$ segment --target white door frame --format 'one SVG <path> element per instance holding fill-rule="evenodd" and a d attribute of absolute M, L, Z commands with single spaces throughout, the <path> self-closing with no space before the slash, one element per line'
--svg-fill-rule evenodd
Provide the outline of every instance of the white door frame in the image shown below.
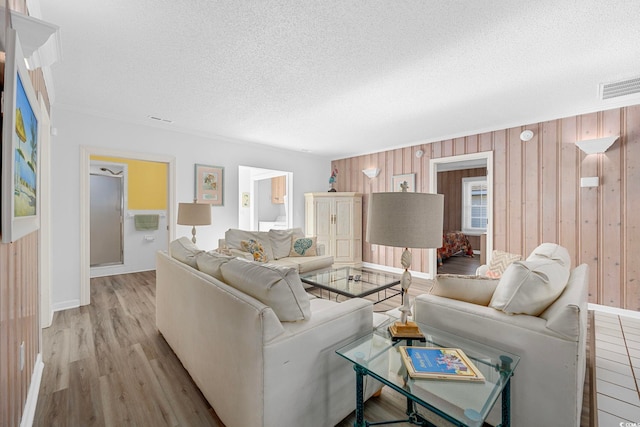
<path fill-rule="evenodd" d="M 80 146 L 80 153 L 80 270 L 80 306 L 90 304 L 90 206 L 90 156 L 105 156 L 164 163 L 168 165 L 168 214 L 167 223 L 169 228 L 167 244 L 175 238 L 175 232 L 176 204 L 175 165 L 176 161 L 174 156 L 114 150 L 102 147 Z"/>
<path fill-rule="evenodd" d="M 480 160 L 484 159 L 486 161 L 487 175 L 487 186 L 488 190 L 487 201 L 487 218 L 488 218 L 486 242 L 486 259 L 488 262 L 493 249 L 493 150 L 487 152 L 483 152 L 440 158 L 430 159 L 430 163 L 429 167 L 430 173 L 430 183 L 429 190 L 432 194 L 437 192 L 437 187 L 438 165 L 443 164 L 476 160 Z M 432 255 L 429 260 L 429 272 L 435 277 L 437 270 L 437 255 L 435 250 L 432 250 Z"/>

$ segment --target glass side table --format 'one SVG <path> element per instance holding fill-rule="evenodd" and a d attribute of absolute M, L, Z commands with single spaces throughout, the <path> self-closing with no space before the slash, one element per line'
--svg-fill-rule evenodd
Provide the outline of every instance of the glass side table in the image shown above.
<path fill-rule="evenodd" d="M 417 411 L 416 404 L 457 426 L 481 427 L 497 400 L 501 396 L 502 416 L 501 427 L 510 427 L 510 381 L 520 358 L 516 355 L 419 324 L 421 330 L 426 338 L 426 342 L 411 340 L 392 341 L 386 329 L 381 328 L 337 350 L 338 354 L 353 363 L 356 374 L 356 416 L 355 427 L 362 427 L 380 424 L 406 422 L 424 426 L 432 426 L 425 416 Z M 476 367 L 481 371 L 485 378 L 485 382 L 479 382 L 433 379 L 415 379 L 409 376 L 399 351 L 399 346 L 450 347 L 462 349 Z M 364 418 L 363 380 L 365 376 L 370 376 L 406 397 L 408 419 L 369 423 Z"/>

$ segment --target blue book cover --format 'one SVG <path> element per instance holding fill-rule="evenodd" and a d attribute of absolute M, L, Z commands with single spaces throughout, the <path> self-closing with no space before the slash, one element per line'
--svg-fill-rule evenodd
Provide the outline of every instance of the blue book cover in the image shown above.
<path fill-rule="evenodd" d="M 418 378 L 452 379 L 456 380 L 477 381 L 484 381 L 484 377 L 474 364 L 467 357 L 462 350 L 454 348 L 433 348 L 401 346 L 400 349 L 403 360 L 410 376 Z"/>

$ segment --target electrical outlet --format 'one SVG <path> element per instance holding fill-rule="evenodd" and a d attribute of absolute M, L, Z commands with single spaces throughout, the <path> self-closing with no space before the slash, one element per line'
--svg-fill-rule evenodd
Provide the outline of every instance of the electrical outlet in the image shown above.
<path fill-rule="evenodd" d="M 25 362 L 25 345 L 24 341 L 23 341 L 20 346 L 19 351 L 19 364 L 20 370 L 21 372 L 24 368 Z"/>

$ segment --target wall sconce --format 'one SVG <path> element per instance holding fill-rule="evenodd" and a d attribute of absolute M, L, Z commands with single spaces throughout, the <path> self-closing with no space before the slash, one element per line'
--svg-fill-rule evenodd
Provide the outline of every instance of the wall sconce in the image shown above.
<path fill-rule="evenodd" d="M 361 171 L 367 176 L 367 177 L 371 179 L 376 177 L 379 175 L 380 171 L 380 169 L 378 168 L 368 168 Z"/>
<path fill-rule="evenodd" d="M 587 155 L 591 154 L 604 153 L 619 138 L 619 134 L 614 136 L 611 136 L 597 139 L 578 141 L 575 142 L 576 146 L 582 150 Z"/>

